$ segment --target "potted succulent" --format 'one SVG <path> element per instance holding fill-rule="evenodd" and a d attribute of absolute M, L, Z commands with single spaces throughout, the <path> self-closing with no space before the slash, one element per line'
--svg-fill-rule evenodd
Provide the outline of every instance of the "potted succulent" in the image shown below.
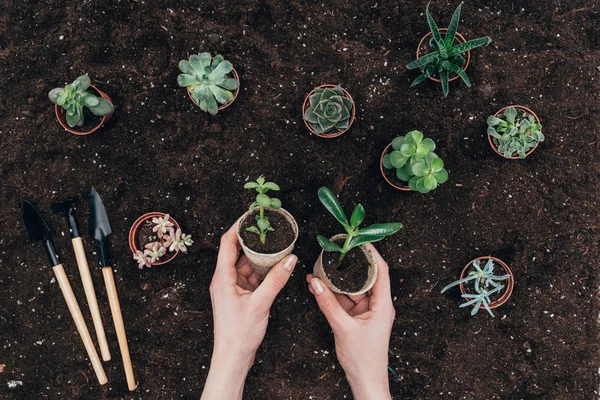
<path fill-rule="evenodd" d="M 347 233 L 336 235 L 328 239 L 320 235 L 316 236 L 322 250 L 314 267 L 313 274 L 327 285 L 333 292 L 348 295 L 358 295 L 366 292 L 372 288 L 377 278 L 377 264 L 374 256 L 366 244 L 378 241 L 402 229 L 402 223 L 392 223 L 374 224 L 363 228 L 359 228 L 365 218 L 365 210 L 361 204 L 357 204 L 353 210 L 350 221 L 346 216 L 341 204 L 333 192 L 325 187 L 321 187 L 318 192 L 319 199 L 324 206 L 342 226 Z"/>
<path fill-rule="evenodd" d="M 108 121 L 114 112 L 114 106 L 109 96 L 91 84 L 90 78 L 86 75 L 81 75 L 74 82 L 62 88 L 55 88 L 50 91 L 48 95 L 49 99 L 55 104 L 55 114 L 57 119 L 63 128 L 69 132 L 78 135 L 86 135 L 90 134 L 98 129 Z"/>
<path fill-rule="evenodd" d="M 158 212 L 151 212 L 143 215 L 136 220 L 132 226 L 129 233 L 129 245 L 132 252 L 134 260 L 136 260 L 140 269 L 153 266 L 162 265 L 173 260 L 179 252 L 187 253 L 187 248 L 191 246 L 193 242 L 190 235 L 182 233 L 180 226 L 169 214 Z"/>
<path fill-rule="evenodd" d="M 489 256 L 479 257 L 471 261 L 466 265 L 461 274 L 460 279 L 443 288 L 441 292 L 442 293 L 455 286 L 460 285 L 461 297 L 466 301 L 458 307 L 462 307 L 474 306 L 470 315 L 474 315 L 481 309 L 485 309 L 493 318 L 494 316 L 492 309 L 499 307 L 507 302 L 512 293 L 514 285 L 514 277 L 509 267 L 502 261 L 494 257 Z M 494 269 L 498 265 L 502 270 L 502 275 L 494 275 Z M 486 262 L 485 266 L 481 266 L 481 262 Z M 501 284 L 504 280 L 507 284 Z"/>
<path fill-rule="evenodd" d="M 424 137 L 422 132 L 414 130 L 409 132 L 404 136 L 398 136 L 385 148 L 380 159 L 380 170 L 385 180 L 393 187 L 399 190 L 410 191 L 418 191 L 425 194 L 437 188 L 439 184 L 446 182 L 448 178 L 448 173 L 444 168 L 444 163 L 434 152 L 436 146 L 432 139 Z"/>
<path fill-rule="evenodd" d="M 429 2 L 426 8 L 426 16 L 430 31 L 427 35 L 422 38 L 417 48 L 416 59 L 407 65 L 408 69 L 420 69 L 422 73 L 412 82 L 411 88 L 429 78 L 437 82 L 441 82 L 443 92 L 445 97 L 449 94 L 449 82 L 460 77 L 469 88 L 471 84 L 465 71 L 470 61 L 470 51 L 478 47 L 489 44 L 492 40 L 488 36 L 467 41 L 457 30 L 460 18 L 462 3 L 456 8 L 448 28 L 439 29 L 429 11 Z M 421 52 L 427 54 L 421 57 Z"/>
<path fill-rule="evenodd" d="M 489 116 L 487 121 L 488 127 L 488 139 L 490 144 L 496 153 L 508 159 L 522 159 L 531 154 L 544 139 L 544 135 L 541 131 L 542 127 L 539 119 L 535 113 L 528 108 L 523 106 L 516 105 L 504 107 L 494 115 Z"/>
<path fill-rule="evenodd" d="M 193 102 L 204 111 L 214 115 L 219 111 L 229 106 L 238 96 L 240 83 L 238 75 L 230 62 L 224 59 L 222 55 L 217 55 L 213 58 L 210 53 L 205 53 L 190 55 L 189 60 L 181 60 L 179 63 L 179 68 L 183 74 L 178 75 L 177 80 L 179 86 L 186 87 L 188 95 Z"/>
<path fill-rule="evenodd" d="M 236 230 L 239 241 L 251 267 L 262 276 L 266 276 L 270 269 L 292 251 L 298 236 L 298 226 L 292 215 L 281 207 L 281 201 L 268 195 L 268 191 L 279 191 L 280 187 L 273 182 L 268 182 L 261 176 L 254 182 L 249 182 L 244 185 L 245 189 L 255 190 L 257 194 L 254 202 L 250 205 L 249 209 L 238 221 L 238 225 Z"/>
<path fill-rule="evenodd" d="M 333 138 L 339 136 L 348 130 L 354 121 L 355 117 L 355 107 L 354 102 L 351 96 L 345 89 L 340 86 L 326 84 L 313 89 L 305 98 L 302 109 L 303 115 L 303 119 L 308 129 L 317 136 L 325 138 Z"/>

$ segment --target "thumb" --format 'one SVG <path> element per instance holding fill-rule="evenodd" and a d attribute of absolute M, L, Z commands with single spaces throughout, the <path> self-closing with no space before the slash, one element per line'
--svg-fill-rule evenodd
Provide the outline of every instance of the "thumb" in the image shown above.
<path fill-rule="evenodd" d="M 338 301 L 334 293 L 318 278 L 313 278 L 310 282 L 310 291 L 314 294 L 319 307 L 325 316 L 334 332 L 347 324 L 351 318 L 342 307 Z"/>
<path fill-rule="evenodd" d="M 289 279 L 297 262 L 298 258 L 294 255 L 290 254 L 274 266 L 269 272 L 263 281 L 255 291 L 253 295 L 257 300 L 261 304 L 267 305 L 269 309 L 277 295 L 285 285 Z"/>

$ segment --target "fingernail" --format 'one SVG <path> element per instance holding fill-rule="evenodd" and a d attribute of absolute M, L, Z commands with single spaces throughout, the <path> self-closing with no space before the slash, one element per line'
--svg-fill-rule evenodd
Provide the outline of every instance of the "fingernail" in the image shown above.
<path fill-rule="evenodd" d="M 283 266 L 287 271 L 291 271 L 295 262 L 297 261 L 297 257 L 294 255 L 290 255 L 285 262 Z"/>
<path fill-rule="evenodd" d="M 315 295 L 319 295 L 323 293 L 323 288 L 320 281 L 316 278 L 313 278 L 310 283 L 315 293 Z"/>

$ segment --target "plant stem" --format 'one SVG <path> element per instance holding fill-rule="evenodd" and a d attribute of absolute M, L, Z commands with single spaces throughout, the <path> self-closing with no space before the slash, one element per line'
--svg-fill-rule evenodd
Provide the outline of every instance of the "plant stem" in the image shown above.
<path fill-rule="evenodd" d="M 262 207 L 259 207 L 260 218 L 261 220 L 264 219 L 264 207 L 260 206 Z"/>
<path fill-rule="evenodd" d="M 265 244 L 266 240 L 266 232 L 262 233 L 260 233 L 259 238 L 261 243 L 264 244 Z"/>

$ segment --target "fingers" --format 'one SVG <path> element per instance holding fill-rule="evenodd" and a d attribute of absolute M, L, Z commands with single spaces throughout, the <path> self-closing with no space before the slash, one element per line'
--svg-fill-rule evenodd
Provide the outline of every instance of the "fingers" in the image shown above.
<path fill-rule="evenodd" d="M 289 279 L 296 264 L 298 259 L 295 255 L 290 254 L 274 266 L 269 272 L 263 281 L 255 291 L 253 296 L 259 303 L 270 307 L 277 295 L 285 285 Z"/>
<path fill-rule="evenodd" d="M 220 245 L 215 273 L 213 278 L 213 282 L 226 283 L 235 283 L 237 275 L 236 270 L 236 265 L 239 255 L 239 245 L 236 232 L 237 222 L 221 237 Z"/>
<path fill-rule="evenodd" d="M 335 296 L 338 301 L 344 310 L 344 311 L 348 312 L 353 309 L 356 304 L 356 302 L 348 296 L 341 294 L 335 294 Z M 306 281 L 310 284 L 311 280 L 313 279 L 313 275 L 309 273 L 306 277 Z M 309 286 L 309 291 L 314 295 L 314 291 L 310 285 Z"/>
<path fill-rule="evenodd" d="M 389 271 L 388 265 L 372 244 L 368 244 L 369 248 L 375 256 L 378 268 L 378 275 L 375 283 L 372 289 L 372 292 L 370 300 L 370 309 L 375 310 L 380 307 L 387 306 L 393 309 L 391 294 Z"/>
<path fill-rule="evenodd" d="M 332 291 L 324 285 L 322 281 L 313 277 L 310 283 L 311 293 L 314 294 L 319 307 L 325 316 L 334 332 L 340 330 L 353 320 L 344 309 Z"/>

